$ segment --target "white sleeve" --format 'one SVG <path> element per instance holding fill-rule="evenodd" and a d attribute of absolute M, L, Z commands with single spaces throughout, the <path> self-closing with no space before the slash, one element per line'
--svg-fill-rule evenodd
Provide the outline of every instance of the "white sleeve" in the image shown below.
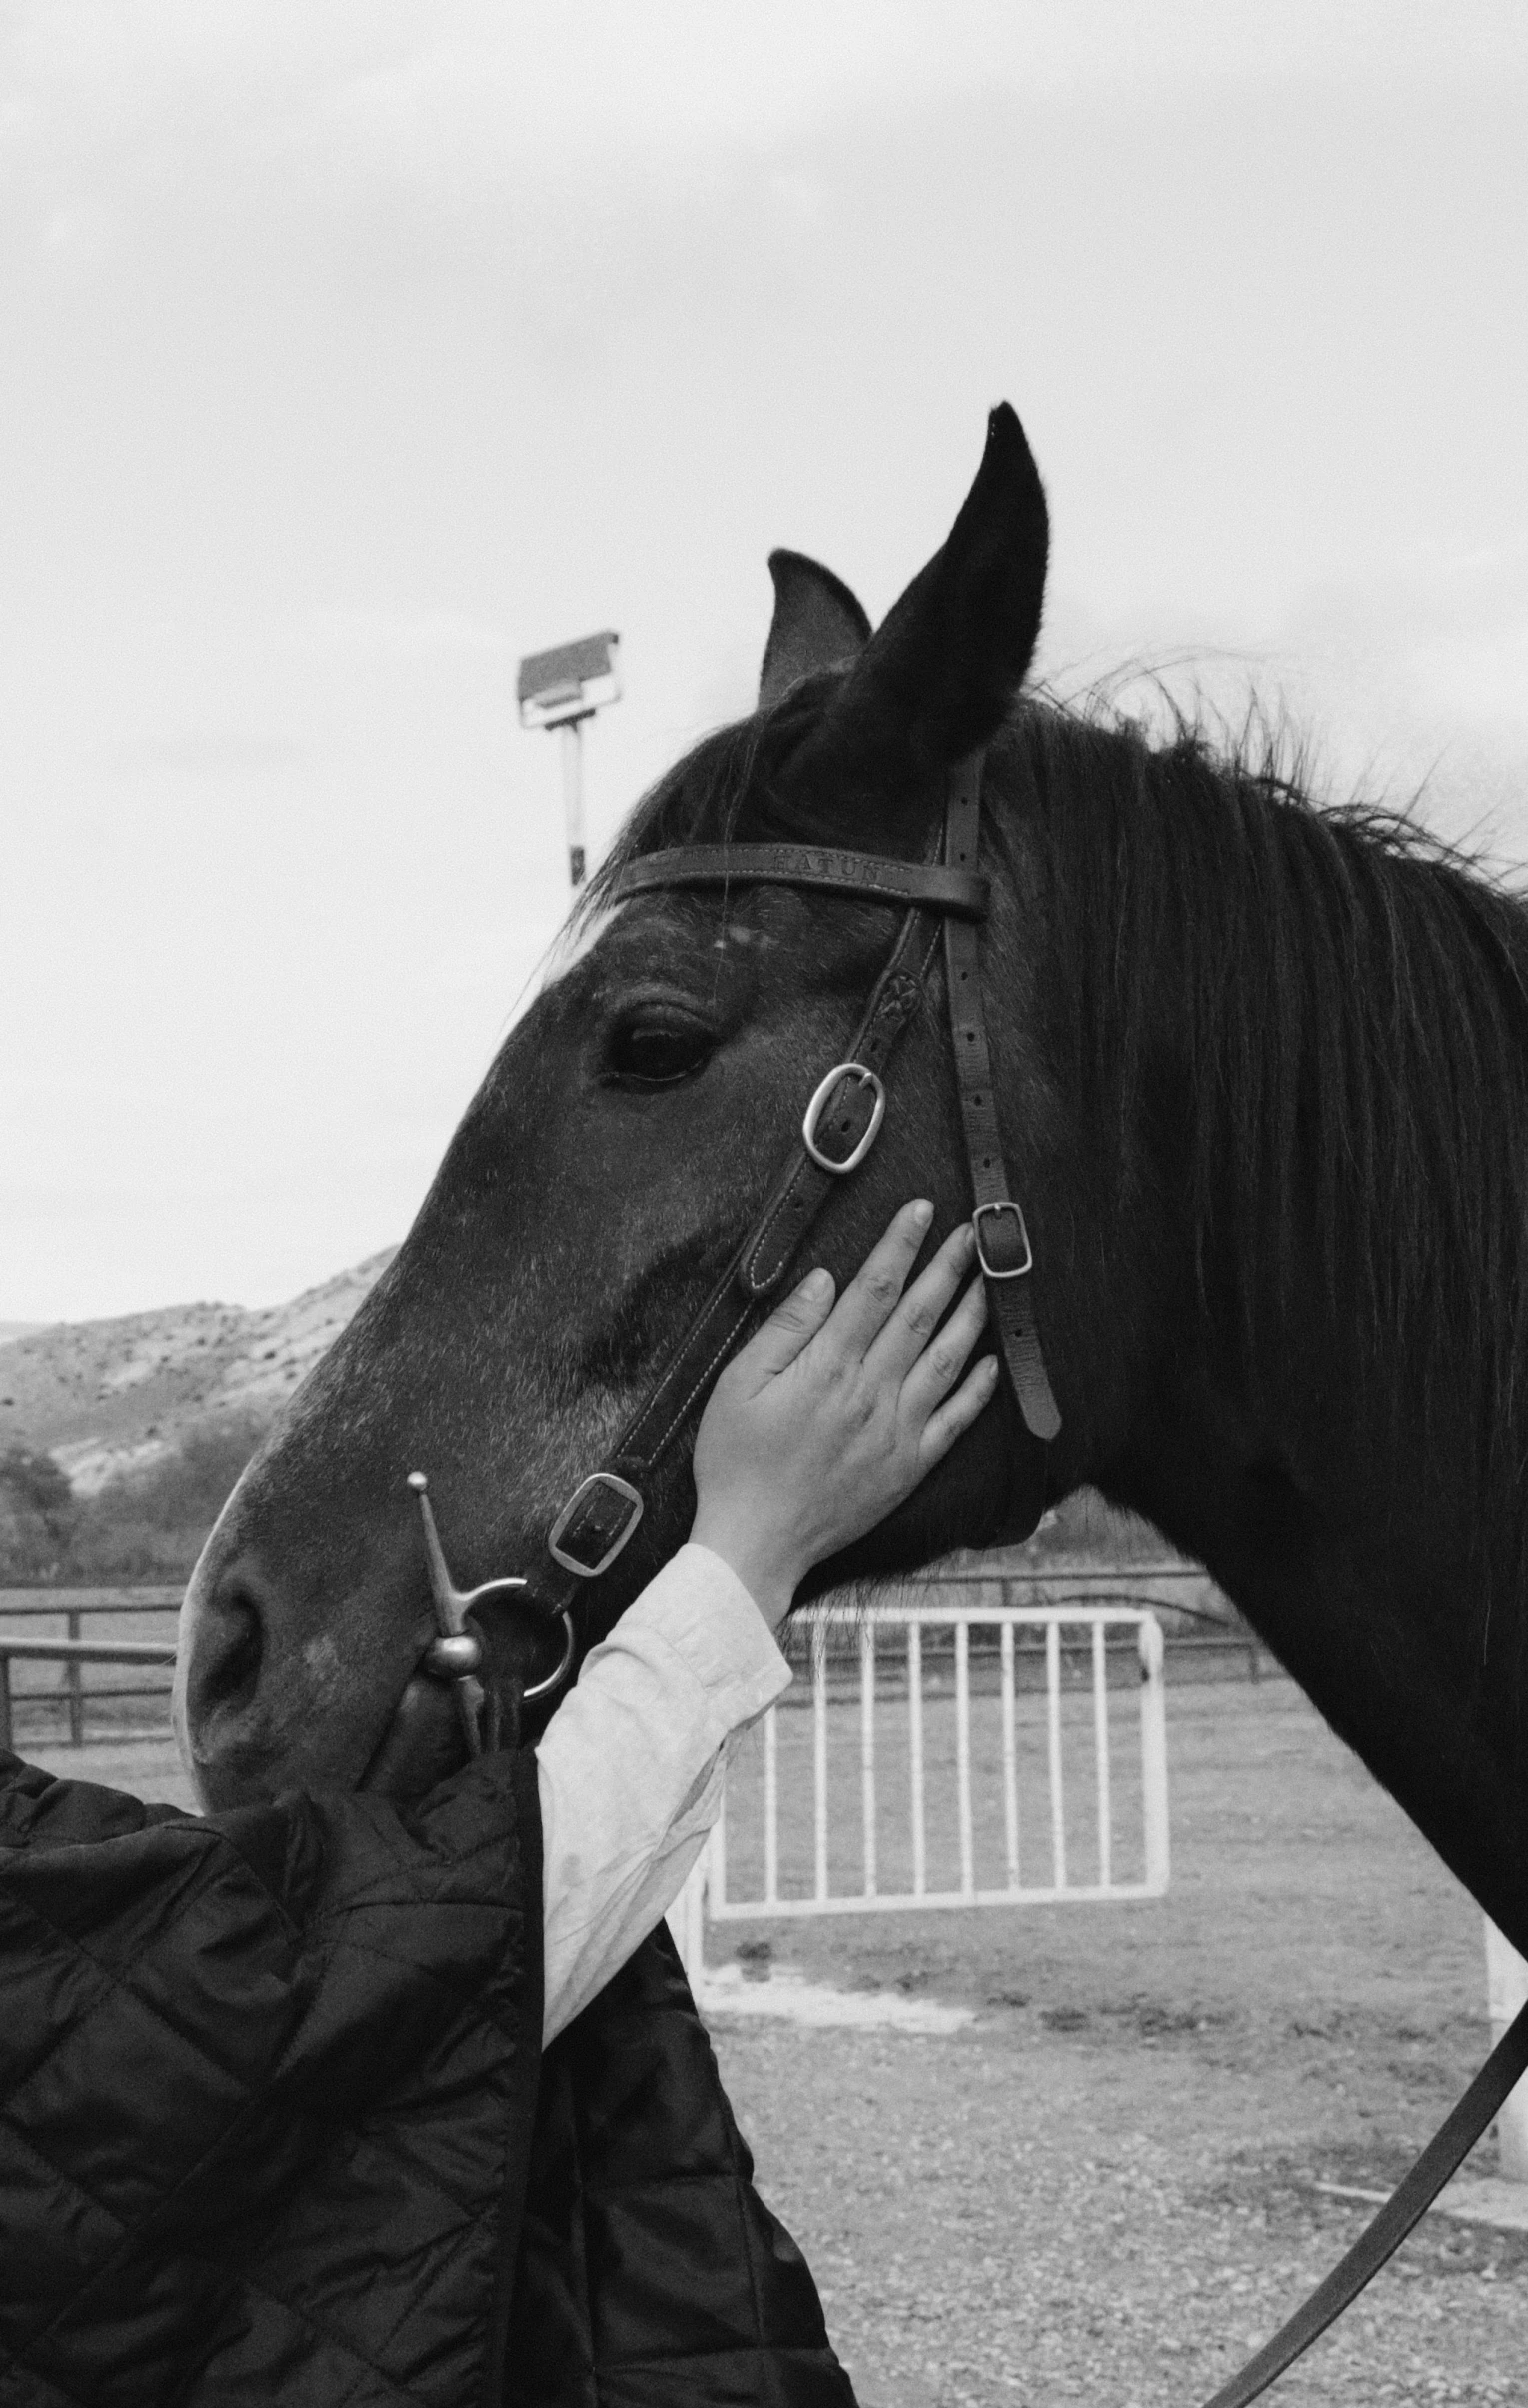
<path fill-rule="evenodd" d="M 587 1657 L 574 1689 L 555 1714 L 536 1752 L 543 1833 L 544 1950 L 544 2041 L 550 2041 L 618 1971 L 675 1900 L 719 1812 L 726 1749 L 788 1686 L 791 1675 L 752 1597 L 727 1564 L 705 1547 L 683 1547 L 624 1613 L 610 1636 Z"/>

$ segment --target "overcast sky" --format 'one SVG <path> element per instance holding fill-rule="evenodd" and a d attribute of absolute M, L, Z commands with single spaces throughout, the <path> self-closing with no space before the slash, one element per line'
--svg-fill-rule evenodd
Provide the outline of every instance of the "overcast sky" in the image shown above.
<path fill-rule="evenodd" d="M 197 1297 L 274 1301 L 403 1235 L 453 1126 L 533 977 L 565 907 L 556 742 L 515 725 L 516 656 L 607 623 L 622 631 L 627 692 L 587 745 L 596 848 L 648 780 L 705 726 L 748 707 L 768 617 L 767 549 L 784 542 L 828 559 L 878 617 L 943 535 L 978 461 L 988 405 L 1013 400 L 1051 494 L 1053 584 L 1040 665 L 1070 684 L 1137 658 L 1188 663 L 1221 694 L 1254 680 L 1316 734 L 1334 785 L 1402 795 L 1427 775 L 1429 810 L 1528 863 L 1528 11 L 1489 4 L 856 0 L 611 4 L 0 0 L 0 1318 L 78 1317 Z"/>

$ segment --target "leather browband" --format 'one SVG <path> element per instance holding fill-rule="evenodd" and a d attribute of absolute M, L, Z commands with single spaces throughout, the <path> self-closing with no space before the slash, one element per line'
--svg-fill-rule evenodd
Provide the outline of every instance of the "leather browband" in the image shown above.
<path fill-rule="evenodd" d="M 915 905 L 977 923 L 987 916 L 989 893 L 986 879 L 948 865 L 907 862 L 849 851 L 778 844 L 684 847 L 636 859 L 619 870 L 612 889 L 613 901 L 654 890 L 766 883 L 821 889 L 904 907 Z"/>

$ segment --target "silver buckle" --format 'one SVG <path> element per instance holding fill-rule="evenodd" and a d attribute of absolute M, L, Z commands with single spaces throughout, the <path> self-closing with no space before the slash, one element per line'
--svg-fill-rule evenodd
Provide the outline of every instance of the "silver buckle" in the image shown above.
<path fill-rule="evenodd" d="M 618 1557 L 636 1530 L 644 1511 L 644 1499 L 636 1488 L 616 1475 L 601 1470 L 586 1478 L 560 1511 L 548 1535 L 548 1548 L 555 1561 L 577 1577 L 591 1579 L 601 1576 Z M 606 1488 L 616 1493 L 629 1507 L 628 1517 L 597 1563 L 589 1564 L 569 1553 L 559 1543 L 585 1500 L 595 1491 Z"/>
<path fill-rule="evenodd" d="M 834 1066 L 818 1085 L 807 1106 L 801 1129 L 802 1143 L 811 1160 L 830 1175 L 842 1176 L 854 1171 L 867 1155 L 879 1132 L 884 1116 L 886 1099 L 883 1083 L 876 1074 L 856 1062 L 844 1062 Z M 874 1090 L 874 1102 L 868 1127 L 850 1155 L 842 1160 L 829 1159 L 816 1145 L 814 1133 L 816 1120 L 831 1092 L 844 1077 L 851 1075 Z"/>
<path fill-rule="evenodd" d="M 1003 1280 L 1025 1276 L 1033 1267 L 1032 1248 L 1023 1214 L 1017 1203 L 1009 1199 L 985 1204 L 977 1207 L 972 1216 L 972 1222 L 978 1260 L 983 1273 L 988 1279 Z M 981 1223 L 984 1216 L 1011 1213 L 1016 1221 L 1024 1257 L 1022 1262 L 1013 1267 L 999 1268 L 990 1261 L 985 1250 Z"/>

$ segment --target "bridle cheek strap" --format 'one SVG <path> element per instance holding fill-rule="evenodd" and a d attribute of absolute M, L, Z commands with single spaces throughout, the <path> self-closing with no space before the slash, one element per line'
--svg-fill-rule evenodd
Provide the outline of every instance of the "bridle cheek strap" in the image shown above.
<path fill-rule="evenodd" d="M 937 925 L 915 907 L 904 915 L 895 944 L 850 1047 L 850 1063 L 830 1085 L 821 1082 L 803 1123 L 803 1134 L 777 1176 L 749 1233 L 620 1434 L 601 1468 L 589 1476 L 566 1503 L 548 1535 L 549 1561 L 536 1568 L 528 1584 L 527 1601 L 550 1616 L 574 1606 L 586 1584 L 610 1568 L 636 1530 L 645 1508 L 645 1488 L 667 1451 L 696 1415 L 720 1373 L 766 1310 L 827 1199 L 863 1158 L 881 1117 L 884 1078 L 893 1049 L 921 1004 L 924 980 L 937 949 Z"/>
<path fill-rule="evenodd" d="M 524 1601 L 550 1616 L 571 1609 L 587 1584 L 611 1567 L 639 1526 L 652 1473 L 698 1412 L 718 1376 L 778 1289 L 827 1200 L 870 1152 L 885 1109 L 887 1079 L 896 1043 L 921 1009 L 944 927 L 948 965 L 949 1007 L 980 1261 L 999 1348 L 1024 1426 L 1004 1523 L 1009 1536 L 1027 1536 L 1038 1521 L 1045 1499 L 1045 1444 L 1061 1426 L 1041 1354 L 1031 1295 L 1033 1255 L 1022 1211 L 1009 1190 L 999 1139 L 981 997 L 977 927 L 986 914 L 989 893 L 978 866 L 982 753 L 976 752 L 950 774 L 941 862 L 911 863 L 832 848 L 785 845 L 695 846 L 663 852 L 626 864 L 613 884 L 613 899 L 680 889 L 779 884 L 905 907 L 900 927 L 845 1060 L 826 1072 L 807 1106 L 801 1130 L 748 1235 L 607 1456 L 566 1502 L 548 1536 L 548 1558 L 529 1578 Z"/>
<path fill-rule="evenodd" d="M 850 1049 L 850 1061 L 870 1076 L 861 1080 L 846 1069 L 812 1114 L 821 1088 L 808 1106 L 802 1132 L 812 1132 L 812 1148 L 801 1142 L 786 1162 L 742 1250 L 736 1268 L 737 1281 L 751 1301 L 764 1301 L 779 1287 L 804 1235 L 843 1177 L 850 1176 L 869 1149 L 863 1142 L 877 1101 L 869 1081 L 884 1083 L 896 1042 L 919 1011 L 937 944 L 937 925 L 930 928 L 921 909 L 908 912 Z"/>
<path fill-rule="evenodd" d="M 1033 1306 L 1033 1252 L 1023 1212 L 1009 1189 L 998 1121 L 982 991 L 978 932 L 970 922 L 951 915 L 944 919 L 948 1003 L 960 1104 L 974 1207 L 973 1222 L 987 1296 L 1005 1364 L 1025 1426 L 1034 1438 L 1047 1443 L 1057 1436 L 1061 1422 L 1044 1363 Z M 973 874 L 978 870 L 982 753 L 975 752 L 959 763 L 952 774 L 946 818 L 946 866 Z"/>

